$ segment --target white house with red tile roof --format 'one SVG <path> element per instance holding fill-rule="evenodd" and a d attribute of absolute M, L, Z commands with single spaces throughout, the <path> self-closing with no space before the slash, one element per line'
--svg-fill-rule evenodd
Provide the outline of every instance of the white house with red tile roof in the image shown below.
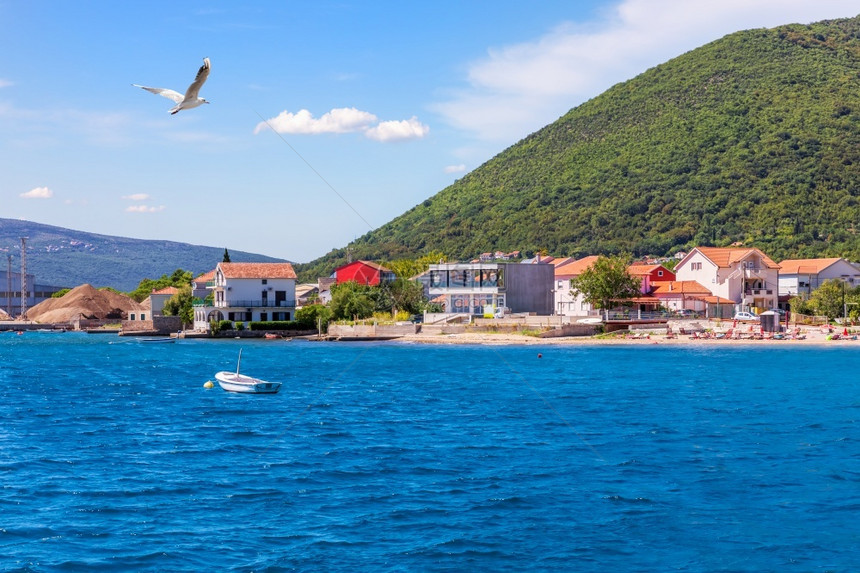
<path fill-rule="evenodd" d="M 229 320 L 234 322 L 269 321 L 289 321 L 294 319 L 296 303 L 296 275 L 291 263 L 229 263 L 221 262 L 216 267 L 212 283 L 214 302 L 212 307 L 195 306 L 195 329 L 207 330 L 211 321 Z"/>
<path fill-rule="evenodd" d="M 589 268 L 598 258 L 598 256 L 587 256 L 576 260 L 564 259 L 565 262 L 555 267 L 553 292 L 554 298 L 554 310 L 556 315 L 569 316 L 588 316 L 593 311 L 591 304 L 585 302 L 582 294 L 575 296 L 571 294 L 570 280 Z"/>
<path fill-rule="evenodd" d="M 758 248 L 741 248 L 695 247 L 675 266 L 676 280 L 681 281 L 695 281 L 710 290 L 711 294 L 725 300 L 731 300 L 736 306 L 736 311 L 751 308 L 763 310 L 776 308 L 778 303 L 779 266 Z"/>
<path fill-rule="evenodd" d="M 843 258 L 821 258 L 817 259 L 794 259 L 784 260 L 779 263 L 779 296 L 795 296 L 799 294 L 809 294 L 816 289 L 825 281 L 831 279 L 839 279 L 844 281 L 851 287 L 857 286 L 860 282 L 860 268 Z"/>
<path fill-rule="evenodd" d="M 669 281 L 656 281 L 651 284 L 652 288 L 651 295 L 660 301 L 661 306 L 674 311 L 685 309 L 704 314 L 707 310 L 707 304 L 704 299 L 712 295 L 710 290 L 694 280 L 682 281 L 671 280 Z"/>
<path fill-rule="evenodd" d="M 596 256 L 588 256 L 578 259 L 556 259 L 554 291 L 555 309 L 556 314 L 567 316 L 587 316 L 592 313 L 592 306 L 585 302 L 581 294 L 574 297 L 570 291 L 570 280 L 579 275 L 593 264 L 600 257 Z M 642 280 L 640 291 L 644 296 L 633 301 L 645 310 L 652 309 L 661 303 L 650 295 L 655 281 L 670 281 L 675 279 L 675 273 L 662 265 L 658 264 L 632 264 L 627 269 L 629 274 Z"/>

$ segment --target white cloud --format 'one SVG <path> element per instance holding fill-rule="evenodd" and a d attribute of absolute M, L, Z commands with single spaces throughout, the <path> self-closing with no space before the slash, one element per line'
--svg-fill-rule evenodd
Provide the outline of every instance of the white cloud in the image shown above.
<path fill-rule="evenodd" d="M 351 107 L 333 109 L 316 119 L 310 111 L 303 109 L 296 113 L 284 111 L 275 117 L 257 124 L 254 130 L 255 135 L 270 128 L 279 133 L 312 135 L 338 133 L 364 133 L 366 137 L 382 142 L 400 141 L 423 138 L 429 131 L 429 127 L 423 124 L 414 116 L 408 120 L 394 120 L 378 122 L 377 115 Z"/>
<path fill-rule="evenodd" d="M 133 195 L 122 196 L 122 199 L 134 201 L 145 201 L 149 199 L 151 195 L 144 193 L 131 194 Z"/>
<path fill-rule="evenodd" d="M 53 197 L 53 191 L 47 187 L 38 187 L 26 192 L 20 194 L 20 197 L 28 199 L 48 199 Z"/>
<path fill-rule="evenodd" d="M 463 163 L 458 165 L 450 165 L 445 167 L 443 171 L 447 174 L 460 173 L 466 171 L 466 167 Z"/>
<path fill-rule="evenodd" d="M 339 108 L 333 109 L 319 118 L 314 118 L 310 111 L 303 109 L 294 114 L 285 110 L 277 116 L 265 122 L 260 122 L 256 127 L 253 133 L 257 134 L 270 127 L 279 133 L 300 134 L 346 133 L 363 131 L 376 122 L 378 117 L 368 112 L 363 111 L 353 108 Z"/>
<path fill-rule="evenodd" d="M 160 206 L 136 205 L 132 205 L 125 209 L 126 212 L 147 213 L 151 213 L 163 211 L 166 207 L 162 205 Z"/>
<path fill-rule="evenodd" d="M 10 87 L 15 84 L 12 81 L 1 78 L 0 79 L 0 89 L 8 87 Z"/>
<path fill-rule="evenodd" d="M 384 121 L 373 127 L 366 130 L 365 134 L 368 138 L 383 142 L 394 141 L 399 141 L 423 138 L 429 131 L 429 127 L 418 121 L 417 117 L 414 116 L 408 120 L 394 121 Z"/>
<path fill-rule="evenodd" d="M 718 2 L 691 2 L 687 0 L 624 0 L 604 9 L 600 20 L 584 24 L 565 23 L 533 41 L 489 50 L 487 57 L 471 65 L 467 76 L 468 86 L 450 93 L 450 98 L 433 106 L 452 126 L 469 131 L 482 140 L 512 142 L 555 120 L 569 110 L 617 83 L 629 79 L 651 67 L 730 33 L 746 29 L 776 26 L 793 22 L 807 23 L 824 19 L 856 16 L 858 11 L 856 0 L 755 0 L 722 0 Z"/>

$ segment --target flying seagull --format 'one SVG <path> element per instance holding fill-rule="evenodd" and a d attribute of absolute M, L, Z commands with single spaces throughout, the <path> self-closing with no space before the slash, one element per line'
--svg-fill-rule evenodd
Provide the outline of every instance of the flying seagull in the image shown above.
<path fill-rule="evenodd" d="M 190 109 L 210 102 L 198 96 L 199 91 L 204 83 L 207 79 L 210 72 L 210 63 L 209 58 L 203 58 L 204 63 L 198 71 L 194 81 L 189 87 L 184 95 L 170 89 L 148 87 L 136 84 L 131 85 L 141 88 L 150 92 L 170 99 L 178 104 L 168 111 L 171 114 L 175 114 L 184 109 Z"/>

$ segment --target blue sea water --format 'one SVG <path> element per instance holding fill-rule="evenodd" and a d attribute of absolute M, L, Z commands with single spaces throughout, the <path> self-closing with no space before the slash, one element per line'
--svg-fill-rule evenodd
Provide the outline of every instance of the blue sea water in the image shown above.
<path fill-rule="evenodd" d="M 175 344 L 149 344 L 114 336 L 71 333 L 0 334 L 0 570 L 15 571 L 853 571 L 860 562 L 860 397 L 857 376 L 860 347 L 740 346 L 470 346 L 262 341 L 180 341 Z M 220 369 L 233 369 L 241 346 L 243 373 L 284 383 L 279 395 L 247 396 L 202 387 Z"/>

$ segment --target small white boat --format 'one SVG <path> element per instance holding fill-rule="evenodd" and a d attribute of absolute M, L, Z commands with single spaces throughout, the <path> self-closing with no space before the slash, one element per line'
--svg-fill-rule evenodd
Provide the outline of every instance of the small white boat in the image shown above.
<path fill-rule="evenodd" d="M 215 374 L 216 379 L 223 390 L 228 391 L 241 393 L 264 394 L 278 393 L 281 385 L 281 382 L 268 382 L 263 380 L 240 374 L 241 350 L 240 349 L 236 372 L 220 371 Z"/>

